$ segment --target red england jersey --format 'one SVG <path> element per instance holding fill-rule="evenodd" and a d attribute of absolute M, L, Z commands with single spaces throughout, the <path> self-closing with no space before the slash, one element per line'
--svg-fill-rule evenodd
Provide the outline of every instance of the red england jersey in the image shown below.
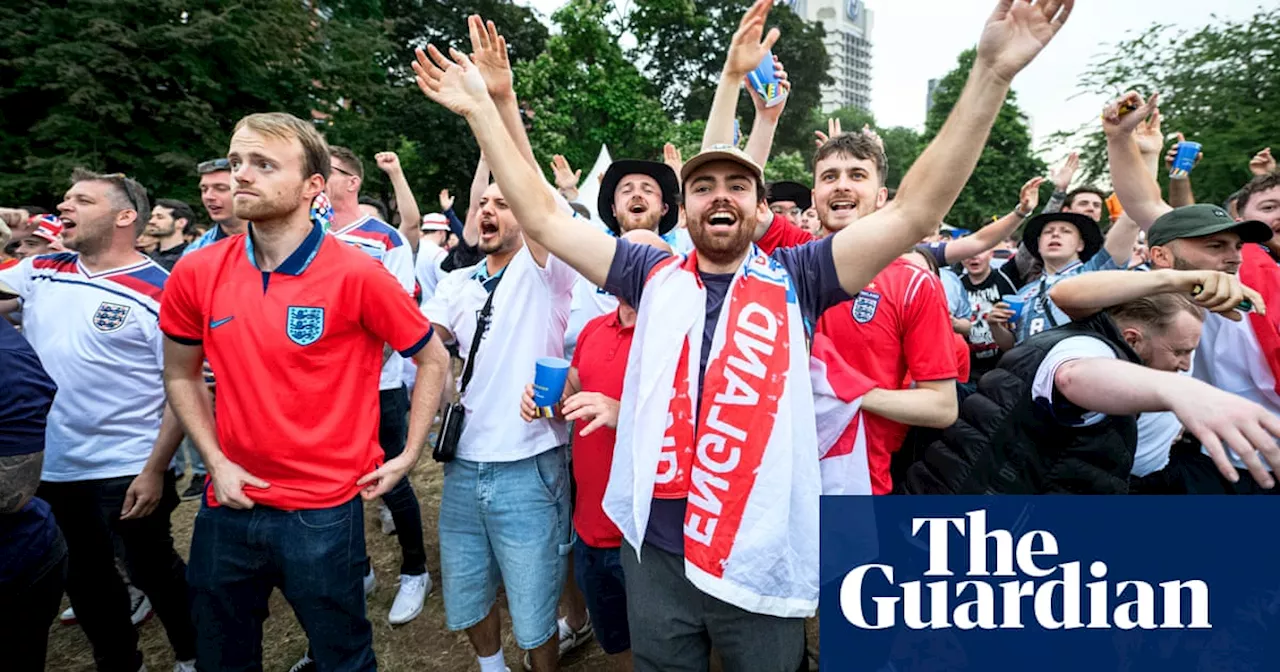
<path fill-rule="evenodd" d="M 944 291 L 938 278 L 930 272 L 898 258 L 879 274 L 851 301 L 846 301 L 827 310 L 818 321 L 816 331 L 829 337 L 842 357 L 857 370 L 872 379 L 880 389 L 894 390 L 904 389 L 904 380 L 927 381 L 955 379 L 957 375 L 955 343 Z M 892 489 L 890 466 L 892 453 L 901 448 L 908 426 L 868 413 L 863 413 L 873 494 L 888 494 Z M 830 454 L 852 447 L 857 430 L 856 421 L 845 432 Z"/>
<path fill-rule="evenodd" d="M 315 227 L 300 247 L 273 272 L 261 272 L 254 261 L 251 238 L 238 234 L 185 256 L 172 270 L 160 310 L 160 326 L 166 336 L 182 344 L 203 344 L 205 355 L 217 376 L 216 415 L 218 443 L 227 458 L 270 484 L 269 488 L 244 487 L 245 494 L 256 503 L 285 510 L 329 508 L 347 502 L 358 494 L 357 479 L 373 470 L 384 457 L 378 441 L 379 407 L 378 384 L 384 342 L 409 358 L 429 341 L 432 328 L 403 287 L 378 261 Z M 211 488 L 208 502 L 216 505 Z"/>

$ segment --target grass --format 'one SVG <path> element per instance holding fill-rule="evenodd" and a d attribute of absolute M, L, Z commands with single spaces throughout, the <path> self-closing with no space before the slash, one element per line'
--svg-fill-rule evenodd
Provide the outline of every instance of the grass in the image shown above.
<path fill-rule="evenodd" d="M 380 670 L 430 672 L 478 669 L 475 656 L 464 633 L 446 631 L 439 581 L 437 518 L 443 475 L 440 466 L 424 456 L 410 476 L 421 504 L 429 570 L 435 584 L 422 613 L 410 623 L 392 628 L 385 620 L 396 592 L 401 553 L 395 536 L 382 535 L 374 505 L 365 507 L 367 547 L 379 585 L 368 601 L 368 614 L 374 630 L 374 646 Z M 270 601 L 271 615 L 263 626 L 264 671 L 285 672 L 306 652 L 307 639 L 283 596 L 276 590 Z M 46 669 L 55 672 L 93 672 L 94 666 L 90 644 L 79 627 L 54 623 L 51 628 Z M 153 618 L 139 626 L 140 644 L 148 669 L 154 672 L 171 670 L 175 661 L 159 619 Z M 200 503 L 194 501 L 181 503 L 171 518 L 177 551 L 185 558 L 189 549 L 192 524 Z M 571 672 L 608 669 L 604 654 L 593 641 L 563 659 L 561 669 Z M 504 651 L 508 666 L 515 672 L 522 670 L 522 652 L 511 637 L 509 617 L 503 609 Z"/>

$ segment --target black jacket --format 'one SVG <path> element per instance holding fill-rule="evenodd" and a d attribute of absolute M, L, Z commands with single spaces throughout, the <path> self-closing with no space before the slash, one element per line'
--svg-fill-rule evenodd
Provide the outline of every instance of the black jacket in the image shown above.
<path fill-rule="evenodd" d="M 1087 336 L 1106 342 L 1120 359 L 1139 364 L 1143 363 L 1125 342 L 1113 320 L 1102 314 L 1038 334 L 1005 354 L 998 367 L 982 377 L 977 392 L 963 401 L 958 421 L 926 450 L 922 458 L 910 467 L 901 489 L 908 494 L 1126 494 L 1137 443 L 1136 416 L 1107 416 L 1102 422 L 1086 427 L 1066 427 L 1055 419 L 1050 409 L 1032 400 L 1030 389 L 1040 364 L 1057 343 L 1074 336 Z"/>

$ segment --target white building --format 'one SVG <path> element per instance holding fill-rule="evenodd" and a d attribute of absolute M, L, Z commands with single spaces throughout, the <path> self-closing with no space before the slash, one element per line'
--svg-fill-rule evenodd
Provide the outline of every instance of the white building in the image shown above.
<path fill-rule="evenodd" d="M 835 82 L 822 88 L 821 106 L 825 113 L 848 105 L 869 111 L 871 98 L 871 32 L 873 25 L 873 12 L 860 0 L 786 0 L 796 14 L 809 21 L 820 21 L 827 33 L 824 42 L 830 61 L 829 74 Z"/>

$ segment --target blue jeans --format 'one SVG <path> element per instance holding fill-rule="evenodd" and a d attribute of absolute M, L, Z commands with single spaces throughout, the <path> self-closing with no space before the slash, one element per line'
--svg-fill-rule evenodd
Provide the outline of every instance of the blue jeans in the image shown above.
<path fill-rule="evenodd" d="M 516 462 L 475 462 L 459 459 L 444 464 L 444 483 L 439 514 L 441 570 L 447 628 L 454 631 L 473 627 L 487 616 L 495 603 L 499 580 L 505 589 L 516 644 L 524 650 L 533 650 L 557 634 L 557 608 L 571 544 L 570 480 L 566 447 L 562 446 Z"/>
<path fill-rule="evenodd" d="M 262 625 L 268 614 L 268 599 L 273 588 L 278 587 L 294 610 L 310 642 L 312 655 L 319 669 L 340 672 L 376 670 L 371 626 L 366 617 L 362 580 L 367 566 L 361 499 L 357 496 L 347 503 L 327 509 L 288 511 L 259 506 L 245 511 L 203 504 L 194 524 L 188 572 L 192 595 L 192 611 L 197 633 L 197 655 L 202 671 L 262 670 Z"/>
<path fill-rule="evenodd" d="M 598 548 L 589 546 L 579 537 L 574 544 L 574 568 L 575 580 L 582 592 L 591 618 L 596 639 L 606 653 L 612 655 L 630 650 L 630 642 L 624 574 L 622 568 L 619 548 Z"/>

